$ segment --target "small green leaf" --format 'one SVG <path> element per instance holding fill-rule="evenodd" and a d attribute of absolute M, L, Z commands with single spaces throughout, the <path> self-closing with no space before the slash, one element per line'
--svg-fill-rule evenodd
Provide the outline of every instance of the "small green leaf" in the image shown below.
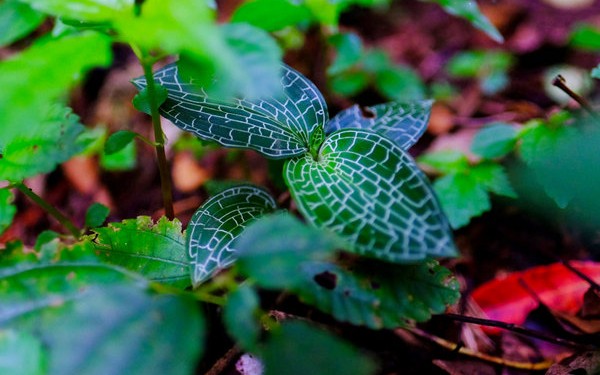
<path fill-rule="evenodd" d="M 28 3 L 34 8 L 57 17 L 84 22 L 103 22 L 110 21 L 120 14 L 129 13 L 133 13 L 133 2 L 129 0 L 74 0 L 70 1 L 52 0 L 22 0 Z"/>
<path fill-rule="evenodd" d="M 150 99 L 148 93 L 147 86 L 139 92 L 139 93 L 135 95 L 132 102 L 135 108 L 141 112 L 151 115 L 151 106 Z M 167 91 L 164 87 L 157 83 L 155 83 L 155 91 L 156 95 L 157 107 L 163 104 L 167 98 Z M 129 141 L 131 141 L 134 137 L 133 135 Z M 133 133 L 132 131 L 127 133 Z M 120 132 L 114 133 L 116 134 Z M 111 152 L 117 152 L 113 151 Z"/>
<path fill-rule="evenodd" d="M 42 341 L 28 333 L 11 330 L 0 330 L 0 373 L 4 374 L 19 375 L 42 375 L 47 374 L 47 368 L 48 354 L 43 345 Z"/>
<path fill-rule="evenodd" d="M 95 252 L 99 258 L 109 263 L 114 264 L 139 273 L 152 280 L 184 288 L 190 285 L 189 269 L 189 261 L 185 247 L 185 240 L 179 220 L 170 221 L 163 216 L 155 225 L 149 216 L 140 216 L 135 219 L 128 219 L 118 223 L 111 223 L 106 227 L 92 229 L 96 235 L 92 243 Z"/>
<path fill-rule="evenodd" d="M 505 40 L 495 27 L 482 13 L 474 0 L 424 0 L 426 1 L 436 3 L 441 6 L 450 14 L 461 17 L 467 20 L 475 27 L 483 31 L 491 38 L 495 41 L 500 43 Z"/>
<path fill-rule="evenodd" d="M 260 309 L 260 301 L 257 292 L 250 286 L 244 284 L 228 295 L 226 304 L 223 310 L 223 319 L 229 333 L 236 341 L 239 346 L 245 350 L 249 351 L 254 350 L 260 336 L 261 330 L 258 313 Z"/>
<path fill-rule="evenodd" d="M 487 126 L 476 133 L 473 139 L 471 149 L 473 152 L 485 158 L 491 159 L 504 156 L 514 149 L 518 136 L 517 130 L 513 126 L 502 123 L 495 123 Z"/>
<path fill-rule="evenodd" d="M 328 118 L 327 108 L 321 93 L 309 80 L 298 72 L 286 66 L 281 67 L 282 76 L 279 89 L 282 93 L 273 97 L 258 99 L 241 98 L 237 99 L 215 99 L 208 96 L 202 88 L 180 78 L 177 65 L 169 65 L 155 73 L 155 79 L 167 89 L 169 97 L 161 108 L 161 114 L 183 130 L 190 132 L 205 140 L 213 140 L 226 147 L 247 148 L 255 150 L 270 158 L 283 158 L 301 154 L 309 150 L 310 136 L 317 127 L 323 125 Z M 132 81 L 140 90 L 146 86 L 144 77 L 140 77 Z"/>
<path fill-rule="evenodd" d="M 43 251 L 53 252 L 54 256 L 44 261 L 38 261 L 35 256 L 23 255 L 23 249 L 13 248 L 11 255 L 3 254 L 3 261 L 0 270 L 0 329 L 10 330 L 29 335 L 42 342 L 48 356 L 48 374 L 75 375 L 86 374 L 143 375 L 156 375 L 163 374 L 186 375 L 192 373 L 203 346 L 204 329 L 202 316 L 194 301 L 182 296 L 159 295 L 149 290 L 148 282 L 141 278 L 97 261 L 93 256 L 87 242 L 80 243 L 68 248 L 54 240 L 44 245 Z M 31 363 L 32 357 L 18 367 L 23 368 Z"/>
<path fill-rule="evenodd" d="M 478 216 L 490 209 L 491 205 L 489 195 L 484 186 L 477 181 L 474 177 L 468 174 L 459 173 L 461 174 L 450 174 L 437 179 L 434 183 L 434 188 L 440 200 L 441 205 L 451 224 L 454 229 L 467 225 L 472 218 Z"/>
<path fill-rule="evenodd" d="M 137 148 L 135 142 L 130 142 L 118 151 L 115 152 L 110 155 L 103 151 L 100 156 L 100 164 L 105 170 L 114 171 L 124 171 L 133 169 L 136 165 L 137 161 Z"/>
<path fill-rule="evenodd" d="M 591 77 L 593 78 L 600 79 L 600 63 L 599 65 L 592 69 L 591 73 Z"/>
<path fill-rule="evenodd" d="M 231 17 L 231 22 L 245 22 L 270 32 L 280 30 L 286 27 L 296 25 L 300 23 L 309 22 L 314 18 L 308 8 L 303 4 L 287 0 L 254 0 L 242 3 L 234 12 Z"/>
<path fill-rule="evenodd" d="M 8 189 L 4 188 L 0 190 L 0 235 L 11 225 L 15 214 L 17 210 L 15 205 L 13 204 L 14 198 L 12 192 Z"/>
<path fill-rule="evenodd" d="M 97 203 L 93 203 L 88 209 L 85 216 L 85 226 L 88 228 L 95 228 L 101 226 L 107 218 L 110 212 L 109 208 L 103 204 Z"/>
<path fill-rule="evenodd" d="M 404 150 L 408 150 L 413 144 L 417 142 L 426 129 L 430 114 L 433 102 L 429 100 L 424 101 L 403 103 L 399 102 L 392 102 L 378 105 L 371 107 L 362 107 L 355 105 L 339 113 L 326 124 L 325 128 L 327 135 L 343 128 L 368 129 L 379 133 L 395 141 L 398 146 Z"/>
<path fill-rule="evenodd" d="M 573 29 L 571 33 L 569 42 L 571 46 L 577 48 L 589 51 L 595 52 L 600 50 L 600 29 L 592 25 L 586 24 L 579 24 Z"/>
<path fill-rule="evenodd" d="M 334 92 L 340 95 L 348 97 L 353 96 L 365 89 L 369 84 L 370 77 L 366 72 L 360 71 L 348 71 L 337 74 L 329 79 L 329 84 Z"/>
<path fill-rule="evenodd" d="M 452 273 L 432 259 L 415 265 L 395 265 L 387 263 L 370 261 L 359 261 L 348 267 L 322 262 L 303 263 L 299 265 L 300 272 L 304 277 L 305 283 L 294 289 L 302 301 L 332 315 L 336 320 L 369 327 L 374 329 L 395 328 L 406 325 L 407 320 L 421 322 L 430 319 L 432 314 L 443 313 L 448 306 L 456 302 L 460 296 L 458 281 L 452 277 Z"/>
<path fill-rule="evenodd" d="M 302 283 L 304 278 L 302 274 L 297 271 L 298 266 L 304 262 L 327 259 L 332 257 L 334 251 L 345 246 L 343 242 L 333 234 L 317 228 L 306 226 L 288 213 L 278 213 L 258 219 L 248 227 L 233 244 L 238 251 L 238 265 L 242 273 L 252 278 L 261 287 L 271 289 L 279 289 L 292 288 Z"/>
<path fill-rule="evenodd" d="M 514 63 L 514 57 L 507 52 L 494 50 L 473 50 L 459 53 L 451 58 L 446 68 L 450 75 L 459 78 L 483 78 L 500 73 L 505 73 Z"/>
<path fill-rule="evenodd" d="M 425 99 L 425 87 L 423 81 L 417 73 L 409 67 L 396 65 L 376 72 L 375 77 L 375 84 L 377 89 L 388 99 L 400 101 L 412 101 Z"/>
<path fill-rule="evenodd" d="M 187 231 L 186 240 L 187 248 L 191 261 L 191 267 L 192 283 L 194 287 L 230 265 L 237 259 L 237 249 L 233 243 L 251 221 L 276 209 L 276 202 L 267 192 L 260 188 L 250 185 L 241 185 L 224 190 L 211 198 L 200 207 L 191 218 Z"/>
<path fill-rule="evenodd" d="M 123 131 L 118 131 L 110 135 L 106 142 L 104 147 L 104 151 L 106 155 L 110 155 L 115 153 L 121 150 L 131 142 L 139 135 L 133 131 L 121 130 Z M 140 92 L 136 97 L 141 94 Z"/>
<path fill-rule="evenodd" d="M 376 366 L 370 358 L 347 343 L 327 332 L 319 329 L 301 321 L 286 321 L 277 329 L 272 331 L 264 347 L 259 351 L 265 367 L 265 375 L 304 375 L 308 374 L 315 375 L 366 375 L 375 373 Z"/>
<path fill-rule="evenodd" d="M 39 27 L 44 20 L 44 15 L 31 8 L 29 5 L 17 0 L 6 0 L 0 3 L 0 30 L 4 30 L 0 35 L 0 46 L 4 46 L 12 43 L 27 35 Z"/>
<path fill-rule="evenodd" d="M 517 197 L 516 193 L 512 187 L 504 168 L 499 164 L 489 161 L 487 162 L 482 162 L 471 168 L 470 173 L 477 181 L 478 183 L 483 185 L 487 190 L 496 194 L 512 198 L 516 198 Z"/>
<path fill-rule="evenodd" d="M 392 262 L 413 262 L 422 260 L 427 256 L 452 256 L 456 254 L 451 231 L 428 181 L 409 155 L 392 141 L 377 133 L 361 129 L 341 129 L 331 134 L 325 141 L 316 160 L 310 156 L 287 160 L 285 168 L 285 179 L 299 210 L 307 220 L 318 226 L 328 228 L 352 244 L 352 250 L 360 254 Z"/>
<path fill-rule="evenodd" d="M 332 64 L 328 67 L 327 72 L 330 75 L 335 75 L 343 72 L 349 69 L 360 61 L 363 53 L 363 49 L 362 42 L 359 36 L 355 33 L 349 32 L 351 33 L 341 33 L 331 36 L 328 40 L 329 44 L 334 45 L 336 52 L 336 57 Z"/>
<path fill-rule="evenodd" d="M 427 153 L 422 155 L 418 158 L 418 162 L 432 168 L 439 173 L 443 174 L 462 173 L 466 171 L 471 167 L 468 159 L 465 154 L 460 151 L 448 149 L 449 150 L 443 150 Z"/>

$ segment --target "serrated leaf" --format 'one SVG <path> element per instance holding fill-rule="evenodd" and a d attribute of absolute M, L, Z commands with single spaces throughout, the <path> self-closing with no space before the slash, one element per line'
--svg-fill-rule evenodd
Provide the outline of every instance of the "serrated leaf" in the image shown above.
<path fill-rule="evenodd" d="M 477 181 L 473 176 L 465 173 L 458 173 L 444 176 L 438 179 L 434 183 L 434 188 L 440 200 L 441 205 L 453 228 L 457 229 L 469 223 L 472 218 L 480 215 L 490 209 L 491 205 L 489 195 L 484 186 Z"/>
<path fill-rule="evenodd" d="M 4 30 L 0 36 L 0 46 L 4 46 L 18 40 L 35 30 L 44 20 L 44 15 L 36 11 L 26 4 L 20 1 L 14 0 L 6 0 L 0 3 L 0 30 Z"/>
<path fill-rule="evenodd" d="M 191 267 L 192 283 L 194 287 L 212 276 L 217 272 L 231 265 L 237 258 L 236 249 L 233 245 L 234 240 L 239 236 L 247 225 L 253 220 L 276 209 L 276 202 L 267 192 L 258 187 L 250 185 L 242 185 L 227 189 L 209 199 L 195 213 L 189 223 L 186 236 L 186 245 L 191 261 Z"/>
<path fill-rule="evenodd" d="M 278 375 L 282 374 L 293 375 L 360 375 L 375 374 L 376 367 L 372 359 L 363 354 L 355 348 L 324 330 L 319 329 L 301 321 L 286 321 L 277 329 L 273 331 L 264 346 L 260 351 L 260 355 L 264 363 L 265 369 L 265 375 Z"/>
<path fill-rule="evenodd" d="M 302 301 L 332 315 L 336 320 L 369 327 L 374 329 L 393 328 L 406 325 L 407 320 L 421 322 L 430 319 L 432 314 L 443 313 L 448 306 L 456 302 L 460 296 L 458 281 L 452 277 L 452 273 L 432 259 L 415 265 L 396 265 L 379 262 L 361 262 L 353 264 L 351 268 L 323 262 L 309 262 L 298 265 L 306 283 L 294 289 Z"/>
<path fill-rule="evenodd" d="M 114 264 L 139 273 L 152 280 L 179 287 L 184 288 L 190 285 L 189 272 L 188 273 L 189 261 L 185 247 L 185 240 L 180 223 L 177 219 L 170 221 L 163 216 L 155 225 L 150 217 L 140 216 L 135 219 L 128 219 L 118 223 L 111 223 L 106 227 L 94 228 L 93 231 L 96 235 L 92 243 L 95 252 L 99 258 L 109 263 Z"/>
<path fill-rule="evenodd" d="M 9 189 L 0 189 L 0 235 L 11 225 L 15 214 L 17 210 L 15 205 L 13 204 L 14 198 L 12 193 Z"/>
<path fill-rule="evenodd" d="M 102 204 L 98 203 L 93 203 L 86 212 L 85 219 L 85 226 L 88 228 L 93 228 L 101 226 L 107 218 L 110 211 L 108 207 Z"/>
<path fill-rule="evenodd" d="M 487 126 L 476 133 L 472 141 L 471 150 L 475 153 L 485 158 L 495 158 L 504 156 L 513 150 L 517 141 L 518 135 L 517 131 L 513 126 L 502 123 L 495 123 Z"/>
<path fill-rule="evenodd" d="M 470 173 L 473 178 L 480 184 L 484 186 L 487 190 L 496 194 L 512 198 L 516 198 L 517 196 L 502 165 L 489 161 L 487 162 L 482 162 L 471 168 Z"/>
<path fill-rule="evenodd" d="M 255 280 L 261 287 L 271 289 L 283 289 L 292 288 L 302 283 L 304 279 L 303 275 L 297 272 L 298 266 L 304 262 L 328 259 L 332 257 L 335 250 L 346 246 L 343 242 L 333 234 L 317 228 L 306 226 L 288 213 L 278 213 L 255 220 L 233 244 L 238 251 L 238 266 L 241 272 Z"/>
<path fill-rule="evenodd" d="M 228 295 L 226 303 L 223 310 L 223 320 L 228 332 L 236 341 L 239 346 L 245 350 L 250 351 L 254 349 L 261 333 L 261 327 L 258 314 L 260 307 L 260 300 L 256 290 L 249 286 L 244 284 Z"/>
<path fill-rule="evenodd" d="M 146 87 L 135 95 L 132 102 L 135 108 L 141 112 L 151 115 L 151 106 L 150 99 L 148 95 L 147 87 Z M 155 84 L 155 91 L 157 106 L 159 106 L 163 104 L 167 98 L 167 90 L 159 84 Z M 111 137 L 116 134 L 121 133 L 116 131 Z M 127 133 L 133 133 L 132 131 Z M 134 138 L 132 137 L 130 140 Z"/>
<path fill-rule="evenodd" d="M 412 262 L 423 260 L 427 256 L 454 256 L 456 252 L 448 222 L 441 210 L 430 184 L 409 155 L 392 141 L 377 133 L 360 129 L 342 129 L 330 135 L 324 142 L 316 159 L 309 155 L 287 161 L 285 168 L 285 177 L 293 197 L 304 217 L 315 225 L 328 228 L 352 244 L 355 252 L 391 262 Z"/>
<path fill-rule="evenodd" d="M 17 182 L 40 173 L 48 173 L 55 169 L 57 165 L 67 160 L 84 149 L 84 144 L 78 140 L 78 136 L 83 133 L 84 127 L 80 124 L 78 116 L 74 115 L 69 108 L 57 105 L 49 108 L 43 122 L 44 128 L 38 131 L 26 132 L 14 139 L 4 147 L 0 161 L 0 180 L 5 180 Z"/>
<path fill-rule="evenodd" d="M 450 14 L 461 17 L 467 20 L 475 27 L 483 31 L 491 38 L 495 41 L 500 43 L 505 40 L 495 27 L 482 13 L 474 0 L 427 0 L 425 1 L 436 3 L 441 6 Z"/>
<path fill-rule="evenodd" d="M 42 341 L 30 334 L 13 330 L 0 330 L 0 373 L 15 375 L 42 375 L 47 374 L 47 360 L 48 354 L 43 345 Z"/>
<path fill-rule="evenodd" d="M 430 100 L 406 103 L 393 102 L 362 108 L 359 105 L 355 105 L 339 113 L 326 124 L 325 129 L 326 133 L 329 134 L 337 130 L 345 128 L 368 129 L 379 133 L 395 141 L 398 146 L 404 150 L 408 150 L 413 144 L 417 142 L 426 129 L 430 114 L 433 102 Z"/>
<path fill-rule="evenodd" d="M 183 130 L 190 132 L 205 140 L 213 140 L 227 147 L 250 148 L 272 158 L 284 158 L 302 154 L 309 149 L 310 135 L 317 126 L 324 124 L 328 117 L 327 107 L 321 94 L 312 83 L 298 72 L 286 66 L 282 66 L 281 88 L 282 94 L 278 96 L 259 99 L 247 99 L 241 98 L 226 100 L 213 99 L 201 88 L 190 82 L 182 81 L 178 73 L 178 66 L 172 64 L 156 72 L 155 79 L 167 89 L 169 97 L 161 108 L 161 114 Z M 145 80 L 141 77 L 132 82 L 140 89 L 145 87 Z"/>

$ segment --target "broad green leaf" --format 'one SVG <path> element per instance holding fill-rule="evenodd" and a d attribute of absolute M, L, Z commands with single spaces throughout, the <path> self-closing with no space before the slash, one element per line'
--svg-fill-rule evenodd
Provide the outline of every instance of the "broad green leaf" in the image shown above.
<path fill-rule="evenodd" d="M 310 262 L 299 265 L 300 272 L 304 277 L 304 284 L 294 290 L 302 301 L 332 315 L 336 320 L 369 327 L 374 329 L 393 328 L 406 325 L 407 320 L 421 322 L 430 319 L 432 314 L 443 313 L 448 306 L 456 302 L 460 296 L 458 283 L 449 270 L 439 265 L 436 261 L 430 259 L 424 262 L 413 265 L 396 265 L 387 263 L 368 261 L 359 262 L 348 267 L 322 262 Z"/>
<path fill-rule="evenodd" d="M 490 209 L 491 205 L 489 195 L 483 184 L 478 183 L 477 179 L 469 174 L 461 173 L 450 174 L 437 179 L 434 183 L 434 188 L 440 200 L 441 205 L 453 228 L 457 229 L 469 223 L 472 218 L 480 215 Z"/>
<path fill-rule="evenodd" d="M 279 375 L 283 374 L 290 375 L 360 375 L 375 374 L 376 366 L 372 359 L 347 343 L 327 332 L 310 325 L 306 322 L 289 320 L 282 323 L 281 327 L 272 331 L 266 343 L 259 353 L 264 363 L 265 369 L 265 375 Z"/>
<path fill-rule="evenodd" d="M 133 169 L 136 165 L 137 161 L 137 147 L 135 142 L 131 142 L 126 144 L 123 148 L 110 154 L 103 152 L 100 155 L 100 164 L 103 169 L 111 171 L 124 171 Z"/>
<path fill-rule="evenodd" d="M 262 329 L 259 321 L 260 301 L 258 294 L 254 289 L 245 283 L 227 296 L 227 301 L 223 311 L 223 320 L 228 332 L 230 336 L 234 338 L 239 346 L 245 350 L 250 351 L 254 349 L 259 338 Z"/>
<path fill-rule="evenodd" d="M 237 258 L 236 249 L 233 245 L 234 240 L 239 236 L 247 225 L 253 220 L 276 209 L 276 202 L 267 192 L 260 188 L 250 185 L 240 185 L 223 191 L 209 199 L 195 213 L 191 219 L 187 230 L 186 239 L 187 248 L 191 261 L 192 284 L 195 287 L 221 270 L 232 264 Z"/>
<path fill-rule="evenodd" d="M 290 0 L 251 0 L 243 3 L 235 10 L 231 17 L 231 22 L 244 22 L 263 29 L 270 32 L 280 30 L 286 27 L 295 25 L 305 22 L 310 22 L 313 18 L 312 14 L 306 6 Z"/>
<path fill-rule="evenodd" d="M 181 81 L 177 65 L 169 65 L 155 73 L 155 79 L 167 89 L 169 97 L 161 108 L 161 114 L 183 130 L 190 132 L 205 140 L 213 140 L 227 147 L 250 148 L 272 158 L 281 158 L 299 155 L 309 150 L 310 136 L 318 126 L 322 126 L 328 118 L 327 107 L 321 94 L 313 84 L 298 72 L 286 66 L 281 67 L 281 95 L 259 99 L 247 99 L 241 98 L 226 100 L 213 99 L 201 88 L 189 82 Z M 145 79 L 141 77 L 132 81 L 140 90 L 145 86 Z"/>
<path fill-rule="evenodd" d="M 592 25 L 586 24 L 579 24 L 573 29 L 571 33 L 569 42 L 571 46 L 585 50 L 594 52 L 600 50 L 600 29 Z"/>
<path fill-rule="evenodd" d="M 31 8 L 29 5 L 17 0 L 5 0 L 0 3 L 0 30 L 4 31 L 0 35 L 0 46 L 4 46 L 16 41 L 30 33 L 40 26 L 44 19 L 44 15 Z"/>
<path fill-rule="evenodd" d="M 149 115 L 151 115 L 151 108 L 150 99 L 148 93 L 147 86 L 139 92 L 139 93 L 135 95 L 132 102 L 135 108 L 140 111 Z M 159 84 L 155 84 L 156 100 L 158 106 L 162 105 L 167 98 L 167 93 L 166 89 Z"/>
<path fill-rule="evenodd" d="M 29 334 L 42 342 L 48 354 L 48 374 L 55 375 L 104 374 L 126 375 L 190 374 L 201 351 L 204 333 L 203 320 L 194 301 L 180 296 L 158 295 L 149 290 L 147 281 L 133 274 L 100 262 L 94 257 L 90 243 L 84 242 L 67 248 L 55 239 L 40 246 L 38 255 L 23 252 L 23 248 L 13 247 L 10 254 L 3 252 L 0 268 L 0 329 L 7 329 Z"/>
<path fill-rule="evenodd" d="M 304 225 L 297 219 L 287 213 L 277 213 L 256 220 L 242 233 L 234 243 L 234 247 L 238 250 L 238 265 L 241 272 L 255 280 L 261 287 L 271 289 L 283 289 L 292 288 L 303 282 L 304 276 L 298 272 L 298 266 L 304 262 L 330 259 L 334 251 L 345 246 L 343 242 L 336 236 L 324 230 Z"/>
<path fill-rule="evenodd" d="M 363 48 L 361 38 L 355 33 L 340 33 L 332 36 L 328 39 L 328 43 L 334 46 L 336 51 L 336 58 L 328 68 L 326 72 L 330 75 L 335 75 L 343 72 L 359 62 L 363 54 Z"/>
<path fill-rule="evenodd" d="M 45 131 L 47 121 L 54 119 L 48 117 L 49 108 L 79 80 L 88 69 L 98 66 L 106 66 L 111 62 L 110 37 L 93 33 L 84 33 L 56 39 L 47 39 L 39 40 L 30 48 L 0 63 L 0 100 L 0 153 L 4 153 L 5 149 L 15 139 L 22 141 L 33 138 L 45 138 L 41 133 Z M 35 85 L 23 84 L 25 82 L 35 82 Z M 22 131 L 25 125 L 28 132 Z"/>
<path fill-rule="evenodd" d="M 8 189 L 4 188 L 0 190 L 0 235 L 11 225 L 15 214 L 17 210 L 15 205 L 13 204 L 14 198 L 12 192 Z"/>
<path fill-rule="evenodd" d="M 101 226 L 107 218 L 110 211 L 108 207 L 102 204 L 98 203 L 93 203 L 86 212 L 85 219 L 85 226 L 88 228 L 93 228 Z"/>
<path fill-rule="evenodd" d="M 0 373 L 4 374 L 19 375 L 43 375 L 47 374 L 47 368 L 48 354 L 44 347 L 44 343 L 39 339 L 28 333 L 11 330 L 0 330 Z"/>
<path fill-rule="evenodd" d="M 456 254 L 451 231 L 428 181 L 409 155 L 392 141 L 377 133 L 360 129 L 343 129 L 331 134 L 325 141 L 315 159 L 310 155 L 286 161 L 285 178 L 294 199 L 303 215 L 313 224 L 330 229 L 352 244 L 354 252 L 392 262 L 413 262 L 422 260 L 429 256 L 452 256 Z"/>
<path fill-rule="evenodd" d="M 135 219 L 128 219 L 118 223 L 111 223 L 106 227 L 94 228 L 93 231 L 96 235 L 92 243 L 94 250 L 98 257 L 106 262 L 126 268 L 139 273 L 152 280 L 184 288 L 190 285 L 189 272 L 189 261 L 185 247 L 185 239 L 181 228 L 181 224 L 178 220 L 170 221 L 163 216 L 155 225 L 150 217 L 140 216 Z"/>
<path fill-rule="evenodd" d="M 495 158 L 504 156 L 513 150 L 517 141 L 518 134 L 516 129 L 510 125 L 502 123 L 495 123 L 487 126 L 476 133 L 472 141 L 471 150 L 475 153 L 485 158 Z"/>
<path fill-rule="evenodd" d="M 495 41 L 500 43 L 504 41 L 504 39 L 500 33 L 495 27 L 482 13 L 474 0 L 424 0 L 426 1 L 436 3 L 443 7 L 448 13 L 465 19 L 471 23 L 475 27 L 483 31 L 491 38 Z"/>
<path fill-rule="evenodd" d="M 406 101 L 423 100 L 425 96 L 425 86 L 421 78 L 415 71 L 408 67 L 396 65 L 376 72 L 375 77 L 375 84 L 377 89 L 388 99 L 400 101 Z"/>
<path fill-rule="evenodd" d="M 110 155 L 116 153 L 124 148 L 138 136 L 138 134 L 132 131 L 122 130 L 123 131 L 118 131 L 110 135 L 106 142 L 105 141 L 104 151 L 106 155 Z"/>
<path fill-rule="evenodd" d="M 384 135 L 394 141 L 402 150 L 407 150 L 419 139 L 426 129 L 431 111 L 432 101 L 428 100 L 427 101 L 413 102 L 408 103 L 392 102 L 378 105 L 371 107 L 362 107 L 355 105 L 339 113 L 326 124 L 325 129 L 327 134 L 343 128 L 368 129 Z"/>
<path fill-rule="evenodd" d="M 28 3 L 34 8 L 38 10 L 64 19 L 82 22 L 104 22 L 113 20 L 118 16 L 125 13 L 133 13 L 133 0 L 72 0 L 68 1 L 60 0 L 21 0 Z"/>
<path fill-rule="evenodd" d="M 85 128 L 80 124 L 78 116 L 74 115 L 69 108 L 56 105 L 48 109 L 46 117 L 43 121 L 44 128 L 23 132 L 6 145 L 2 151 L 2 158 L 0 158 L 0 180 L 5 180 L 17 182 L 40 173 L 48 173 L 55 169 L 57 165 L 67 160 L 84 149 L 85 145 L 78 138 Z M 44 111 L 41 107 L 38 111 Z"/>

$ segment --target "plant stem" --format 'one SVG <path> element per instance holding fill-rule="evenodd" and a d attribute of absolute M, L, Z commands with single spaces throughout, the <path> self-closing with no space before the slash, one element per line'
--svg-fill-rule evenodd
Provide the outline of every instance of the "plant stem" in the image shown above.
<path fill-rule="evenodd" d="M 164 147 L 164 136 L 161 125 L 160 117 L 158 109 L 159 106 L 157 100 L 156 87 L 152 71 L 153 60 L 141 57 L 140 62 L 143 68 L 146 80 L 148 97 L 150 102 L 151 115 L 154 132 L 155 147 L 157 155 L 158 164 L 161 183 L 161 188 L 164 208 L 166 217 L 171 220 L 174 218 L 174 214 L 171 179 L 167 160 Z"/>
<path fill-rule="evenodd" d="M 574 100 L 583 108 L 592 115 L 596 115 L 596 114 L 589 102 L 583 97 L 576 93 L 567 86 L 565 78 L 561 75 L 557 75 L 552 82 L 554 86 L 560 89 L 568 95 Z"/>
<path fill-rule="evenodd" d="M 20 182 L 10 185 L 22 193 L 30 199 L 39 206 L 50 215 L 53 217 L 64 227 L 76 238 L 80 237 L 81 233 L 80 229 L 68 218 L 53 206 L 41 197 L 35 193 L 28 187 Z"/>

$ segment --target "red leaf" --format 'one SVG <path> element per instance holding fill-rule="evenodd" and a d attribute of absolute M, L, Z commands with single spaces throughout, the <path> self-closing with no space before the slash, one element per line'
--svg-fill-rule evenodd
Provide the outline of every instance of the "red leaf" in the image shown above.
<path fill-rule="evenodd" d="M 565 313 L 574 314 L 581 308 L 584 294 L 589 288 L 589 284 L 567 268 L 561 263 L 555 263 L 550 265 L 534 267 L 524 271 L 511 273 L 504 277 L 495 279 L 481 285 L 473 291 L 472 297 L 489 319 L 501 321 L 508 323 L 523 324 L 528 314 L 537 307 L 537 301 L 531 293 L 521 284 L 520 279 L 537 295 L 539 299 L 551 309 Z M 600 263 L 579 261 L 571 261 L 571 265 L 600 284 Z M 491 333 L 496 330 L 486 330 Z"/>

